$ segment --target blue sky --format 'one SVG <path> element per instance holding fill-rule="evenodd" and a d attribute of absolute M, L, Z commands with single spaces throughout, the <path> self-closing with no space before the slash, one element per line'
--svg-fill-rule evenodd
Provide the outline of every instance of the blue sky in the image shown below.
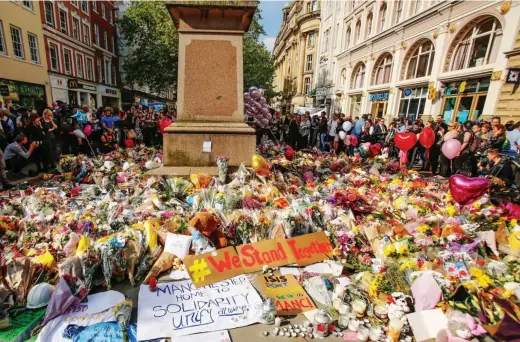
<path fill-rule="evenodd" d="M 261 22 L 266 32 L 266 36 L 263 37 L 263 40 L 269 51 L 272 51 L 278 32 L 279 32 L 282 20 L 282 9 L 287 2 L 288 1 L 265 0 L 261 0 L 259 7 L 262 11 L 262 20 Z"/>

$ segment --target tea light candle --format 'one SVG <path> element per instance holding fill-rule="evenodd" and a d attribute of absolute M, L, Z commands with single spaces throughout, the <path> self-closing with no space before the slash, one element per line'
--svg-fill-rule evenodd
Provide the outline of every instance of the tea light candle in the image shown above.
<path fill-rule="evenodd" d="M 357 332 L 359 328 L 359 322 L 356 320 L 350 320 L 350 322 L 348 324 L 348 328 L 350 331 Z"/>
<path fill-rule="evenodd" d="M 348 316 L 350 310 L 348 309 L 350 309 L 348 305 L 346 304 L 341 304 L 339 307 L 338 312 L 339 310 L 339 315 L 344 315 Z"/>
<path fill-rule="evenodd" d="M 350 320 L 349 316 L 347 315 L 340 315 L 338 319 L 338 326 L 343 329 L 344 329 L 348 328 Z"/>
<path fill-rule="evenodd" d="M 367 341 L 369 337 L 369 333 L 368 329 L 362 327 L 361 329 L 360 327 L 357 333 L 357 337 L 359 341 Z"/>

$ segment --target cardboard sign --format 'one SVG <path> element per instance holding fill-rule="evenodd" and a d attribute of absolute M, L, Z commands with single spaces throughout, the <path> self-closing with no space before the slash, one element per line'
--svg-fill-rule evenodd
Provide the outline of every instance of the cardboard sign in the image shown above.
<path fill-rule="evenodd" d="M 316 309 L 315 305 L 293 275 L 281 275 L 277 276 L 257 275 L 257 280 L 261 287 L 264 297 L 269 297 L 275 300 L 277 315 L 296 315 L 303 312 Z"/>
<path fill-rule="evenodd" d="M 262 270 L 264 264 L 270 267 L 277 267 L 294 263 L 295 260 L 285 240 L 283 239 L 275 239 L 273 240 L 266 240 L 251 244 L 237 246 L 237 251 L 244 269 L 246 273 L 256 272 L 257 271 Z"/>
<path fill-rule="evenodd" d="M 256 323 L 260 320 L 262 313 L 262 300 L 245 275 L 242 275 L 198 289 L 191 280 L 167 283 L 158 283 L 156 292 L 151 292 L 147 285 L 141 285 L 139 292 L 138 300 L 137 341 L 171 337 L 174 342 L 179 337 L 198 333 L 237 328 Z M 220 341 L 213 339 L 208 339 L 207 341 Z"/>
<path fill-rule="evenodd" d="M 286 240 L 296 261 L 299 266 L 304 266 L 332 258 L 333 248 L 328 238 L 324 232 L 318 232 L 300 236 Z"/>
<path fill-rule="evenodd" d="M 198 288 L 245 273 L 238 255 L 234 247 L 227 247 L 216 251 L 198 255 L 188 255 L 183 260 L 185 267 L 193 281 L 194 286 Z"/>

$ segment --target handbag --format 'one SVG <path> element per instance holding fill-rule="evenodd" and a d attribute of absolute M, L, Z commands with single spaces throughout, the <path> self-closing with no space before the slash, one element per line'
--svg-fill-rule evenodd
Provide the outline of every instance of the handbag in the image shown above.
<path fill-rule="evenodd" d="M 136 138 L 136 134 L 134 129 L 130 129 L 127 134 L 127 139 L 134 139 Z"/>

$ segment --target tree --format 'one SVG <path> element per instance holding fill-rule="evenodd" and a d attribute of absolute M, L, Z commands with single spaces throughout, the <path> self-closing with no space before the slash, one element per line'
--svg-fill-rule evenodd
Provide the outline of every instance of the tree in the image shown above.
<path fill-rule="evenodd" d="M 119 21 L 119 24 L 127 44 L 130 48 L 123 65 L 126 83 L 149 87 L 156 92 L 172 86 L 176 86 L 178 68 L 178 33 L 163 2 L 155 1 L 132 1 L 130 6 Z M 254 16 L 249 30 L 244 37 L 244 89 L 248 89 L 252 86 L 265 89 L 266 98 L 272 98 L 275 94 L 273 90 L 274 66 L 272 57 L 264 43 L 260 41 L 260 37 L 265 34 L 264 28 L 260 23 L 262 13 L 258 9 Z"/>

